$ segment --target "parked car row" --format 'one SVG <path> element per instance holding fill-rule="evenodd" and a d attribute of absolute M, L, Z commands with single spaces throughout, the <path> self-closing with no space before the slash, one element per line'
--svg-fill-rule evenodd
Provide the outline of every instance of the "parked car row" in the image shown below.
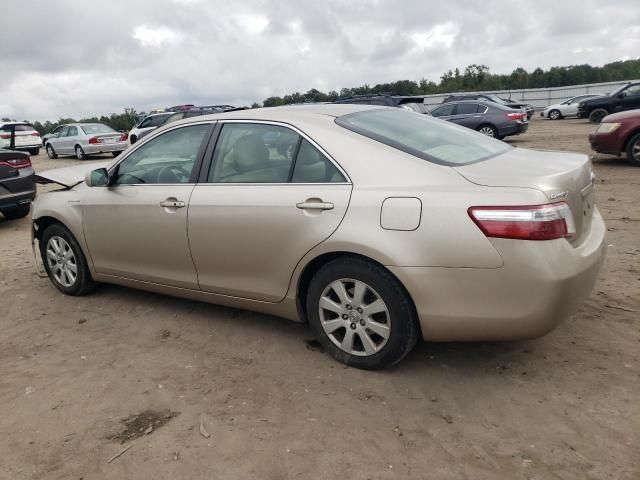
<path fill-rule="evenodd" d="M 578 106 L 580 102 L 585 100 L 599 96 L 603 96 L 600 94 L 583 94 L 585 95 L 574 96 L 560 103 L 552 104 L 539 113 L 544 118 L 555 120 L 563 119 L 569 117 L 574 117 L 578 115 Z"/>

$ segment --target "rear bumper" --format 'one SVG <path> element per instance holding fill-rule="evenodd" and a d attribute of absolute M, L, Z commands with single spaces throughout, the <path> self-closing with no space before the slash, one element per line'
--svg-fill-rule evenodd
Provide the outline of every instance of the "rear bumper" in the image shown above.
<path fill-rule="evenodd" d="M 589 140 L 592 150 L 599 153 L 620 155 L 623 149 L 623 139 L 616 132 L 605 134 L 600 134 L 596 132 L 589 134 Z"/>
<path fill-rule="evenodd" d="M 590 232 L 580 246 L 574 247 L 563 239 L 542 242 L 493 239 L 493 243 L 504 259 L 504 267 L 492 269 L 462 268 L 389 267 L 409 291 L 416 306 L 424 339 L 435 341 L 475 341 L 516 340 L 540 337 L 550 331 L 561 321 L 574 313 L 591 292 L 596 282 L 605 254 L 605 223 L 595 208 Z"/>
<path fill-rule="evenodd" d="M 124 151 L 129 146 L 128 142 L 118 142 L 111 144 L 89 144 L 81 146 L 86 154 L 92 154 L 107 153 Z"/>

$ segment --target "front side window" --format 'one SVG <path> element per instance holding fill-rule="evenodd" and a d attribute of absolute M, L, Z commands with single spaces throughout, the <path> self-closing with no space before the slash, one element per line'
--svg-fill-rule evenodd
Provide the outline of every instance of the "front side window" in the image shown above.
<path fill-rule="evenodd" d="M 189 183 L 195 162 L 203 140 L 210 127 L 209 123 L 178 128 L 167 132 L 152 139 L 137 149 L 118 165 L 115 183 L 119 185 L 142 184 L 166 184 Z"/>
<path fill-rule="evenodd" d="M 217 142 L 214 158 L 214 165 L 209 174 L 209 182 L 218 183 L 283 183 L 288 181 L 294 157 L 301 137 L 296 133 L 288 128 L 274 125 L 244 123 L 227 123 L 223 127 Z"/>
<path fill-rule="evenodd" d="M 459 166 L 473 163 L 488 159 L 501 154 L 513 148 L 507 144 L 465 128 L 424 115 L 408 112 L 401 109 L 381 109 L 351 113 L 337 118 L 335 122 L 342 127 L 407 153 L 431 162 L 451 166 Z"/>
<path fill-rule="evenodd" d="M 70 127 L 63 127 L 58 133 L 58 137 L 64 137 L 68 136 Z"/>
<path fill-rule="evenodd" d="M 159 126 L 172 114 L 168 113 L 169 114 L 156 115 L 148 117 L 140 124 L 139 128 L 155 127 Z"/>
<path fill-rule="evenodd" d="M 634 85 L 623 91 L 623 96 L 626 97 L 633 97 L 640 96 L 640 85 Z"/>

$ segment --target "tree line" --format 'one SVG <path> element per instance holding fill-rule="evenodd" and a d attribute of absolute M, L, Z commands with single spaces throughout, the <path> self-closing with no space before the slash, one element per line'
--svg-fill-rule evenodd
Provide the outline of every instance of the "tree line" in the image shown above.
<path fill-rule="evenodd" d="M 265 99 L 262 106 L 266 107 L 308 102 L 325 102 L 348 96 L 385 93 L 394 93 L 402 95 L 423 95 L 467 91 L 477 91 L 508 90 L 534 88 L 545 88 L 635 79 L 640 78 L 640 60 L 627 60 L 610 63 L 600 67 L 586 64 L 551 68 L 547 70 L 537 68 L 530 72 L 520 66 L 509 74 L 492 74 L 488 66 L 473 64 L 468 66 L 462 71 L 458 68 L 443 73 L 438 83 L 423 78 L 419 81 L 407 80 L 399 80 L 394 82 L 348 88 L 343 88 L 339 91 L 322 92 L 314 88 L 304 93 L 297 92 L 281 96 L 275 96 Z"/>
<path fill-rule="evenodd" d="M 400 80 L 388 83 L 382 83 L 371 86 L 367 84 L 358 87 L 344 88 L 339 91 L 322 92 L 313 88 L 304 93 L 296 92 L 282 96 L 273 96 L 266 99 L 261 104 L 253 103 L 251 108 L 267 107 L 310 102 L 330 102 L 342 97 L 367 94 L 394 93 L 402 95 L 421 95 L 468 91 L 488 91 L 533 88 L 545 88 L 636 79 L 640 78 L 640 59 L 613 62 L 600 67 L 586 64 L 551 68 L 547 70 L 537 68 L 531 72 L 519 67 L 509 74 L 492 74 L 488 66 L 473 64 L 468 66 L 462 71 L 458 68 L 443 73 L 438 83 L 423 78 L 418 81 L 408 80 Z M 84 118 L 77 121 L 72 118 L 61 118 L 54 122 L 46 121 L 42 123 L 38 121 L 30 123 L 42 134 L 48 133 L 60 125 L 68 123 L 103 123 L 119 131 L 128 131 L 135 125 L 142 114 L 138 114 L 134 108 L 125 108 L 123 113 L 113 113 L 107 116 Z M 2 121 L 12 121 L 3 117 Z"/>

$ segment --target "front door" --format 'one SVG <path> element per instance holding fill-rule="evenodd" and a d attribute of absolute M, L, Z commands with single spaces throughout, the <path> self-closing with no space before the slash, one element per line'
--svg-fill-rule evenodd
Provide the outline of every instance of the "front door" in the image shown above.
<path fill-rule="evenodd" d="M 345 174 L 318 148 L 291 128 L 273 124 L 229 122 L 223 125 L 213 156 L 213 162 L 205 182 L 196 185 L 190 200 L 188 226 L 190 246 L 201 289 L 208 292 L 272 302 L 278 301 L 285 297 L 294 268 L 305 254 L 332 234 L 339 225 L 346 212 L 352 187 Z"/>
<path fill-rule="evenodd" d="M 82 203 L 84 233 L 90 256 L 97 273 L 139 280 L 177 287 L 197 289 L 197 275 L 190 255 L 187 233 L 187 207 L 194 185 L 199 163 L 212 124 L 205 123 L 174 128 L 145 143 L 128 155 L 110 171 L 111 186 L 86 188 Z"/>
<path fill-rule="evenodd" d="M 640 84 L 630 86 L 618 94 L 618 98 L 615 100 L 614 107 L 614 111 L 622 111 L 634 109 L 640 109 Z"/>

